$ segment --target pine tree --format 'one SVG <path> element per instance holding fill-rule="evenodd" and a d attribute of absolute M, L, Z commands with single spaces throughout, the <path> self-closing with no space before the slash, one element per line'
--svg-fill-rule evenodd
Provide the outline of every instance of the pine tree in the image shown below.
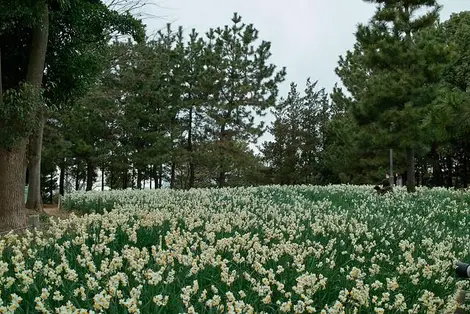
<path fill-rule="evenodd" d="M 267 162 L 274 172 L 274 182 L 281 184 L 298 184 L 300 172 L 300 153 L 302 141 L 300 128 L 302 116 L 302 100 L 296 84 L 291 82 L 289 92 L 286 98 L 281 100 L 276 106 L 274 113 L 275 120 L 269 130 L 274 137 L 274 142 L 269 142 L 264 144 L 263 153 Z"/>
<path fill-rule="evenodd" d="M 350 109 L 356 121 L 370 134 L 374 134 L 373 142 L 406 150 L 407 176 L 407 185 L 409 193 L 415 191 L 415 152 L 425 146 L 427 135 L 423 125 L 423 115 L 429 110 L 436 95 L 435 85 L 439 80 L 442 68 L 439 64 L 446 54 L 444 47 L 423 37 L 425 30 L 436 25 L 440 7 L 435 0 L 406 0 L 402 1 L 384 0 L 367 0 L 377 5 L 376 13 L 368 25 L 359 25 L 356 35 L 357 42 L 354 51 L 347 54 L 346 58 L 340 60 L 340 65 L 337 71 L 354 100 Z M 419 14 L 425 8 L 425 13 Z"/>
<path fill-rule="evenodd" d="M 226 185 L 227 173 L 231 170 L 230 163 L 230 152 L 233 148 L 234 141 L 240 141 L 255 142 L 261 135 L 264 128 L 263 124 L 257 125 L 254 121 L 254 112 L 258 115 L 264 115 L 266 109 L 274 105 L 278 90 L 277 85 L 284 80 L 285 69 L 276 72 L 276 66 L 268 63 L 271 54 L 270 50 L 271 46 L 270 42 L 263 41 L 257 46 L 258 30 L 251 24 L 243 24 L 240 16 L 236 12 L 232 19 L 233 25 L 222 28 L 211 29 L 207 34 L 206 51 L 207 70 L 205 74 L 212 80 L 212 88 L 204 109 L 204 114 L 208 117 L 210 133 L 216 141 L 215 151 L 218 158 L 217 164 L 218 172 L 217 182 L 219 187 Z"/>
<path fill-rule="evenodd" d="M 449 60 L 446 64 L 442 79 L 438 97 L 431 112 L 426 116 L 426 122 L 431 130 L 430 134 L 433 140 L 428 158 L 433 168 L 432 186 L 454 186 L 454 176 L 456 185 L 460 178 L 460 185 L 467 187 L 469 180 L 469 172 L 470 144 L 468 140 L 470 133 L 470 97 L 469 93 L 470 61 L 469 47 L 470 43 L 470 12 L 462 12 L 458 14 L 453 14 L 450 19 L 440 24 L 433 32 L 429 32 L 430 40 L 446 44 L 452 51 Z"/>
<path fill-rule="evenodd" d="M 307 79 L 304 96 L 301 96 L 295 83 L 291 83 L 288 95 L 277 104 L 274 111 L 275 120 L 269 130 L 274 137 L 274 142 L 264 143 L 263 152 L 266 161 L 272 169 L 275 183 L 286 184 L 317 184 L 322 182 L 321 165 L 321 157 L 325 142 L 326 125 L 329 118 L 328 114 L 329 106 L 327 95 L 324 89 L 317 90 L 317 83 Z"/>

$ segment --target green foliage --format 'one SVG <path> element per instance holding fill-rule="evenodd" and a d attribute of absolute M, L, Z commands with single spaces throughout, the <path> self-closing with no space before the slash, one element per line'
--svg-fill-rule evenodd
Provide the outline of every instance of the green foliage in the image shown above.
<path fill-rule="evenodd" d="M 355 101 L 352 107 L 353 113 L 357 121 L 361 124 L 376 123 L 380 128 L 389 129 L 392 124 L 397 126 L 396 131 L 404 130 L 399 133 L 402 146 L 414 146 L 424 139 L 421 135 L 406 139 L 410 127 L 419 133 L 421 111 L 426 109 L 433 100 L 433 83 L 438 82 L 443 68 L 438 66 L 447 53 L 443 44 L 430 40 L 430 36 L 424 31 L 425 27 L 432 25 L 431 21 L 437 11 L 437 6 L 431 13 L 420 16 L 415 19 L 411 18 L 419 8 L 419 4 L 412 2 L 398 3 L 385 1 L 384 7 L 379 7 L 370 25 L 360 25 L 356 34 L 357 41 L 354 52 L 349 52 L 345 59 L 341 58 L 337 72 Z M 361 88 L 353 87 L 360 83 Z M 392 29 L 389 28 L 387 23 L 391 23 Z M 401 15 L 406 11 L 409 15 Z"/>
<path fill-rule="evenodd" d="M 103 169 L 112 188 L 140 187 L 148 179 L 182 189 L 195 187 L 230 186 L 272 183 L 292 184 L 305 183 L 367 183 L 380 181 L 388 170 L 389 147 L 394 149 L 395 171 L 406 172 L 405 150 L 412 146 L 417 158 L 416 174 L 424 179 L 429 168 L 461 177 L 462 185 L 469 170 L 470 99 L 468 85 L 470 76 L 469 53 L 470 16 L 468 12 L 457 14 L 444 23 L 437 23 L 439 7 L 435 1 L 410 0 L 404 1 L 383 1 L 370 1 L 378 6 L 370 23 L 358 26 L 355 46 L 340 58 L 336 71 L 344 88 L 335 88 L 329 101 L 325 91 L 309 80 L 302 97 L 294 83 L 288 97 L 279 101 L 277 85 L 284 80 L 285 71 L 270 63 L 270 43 L 262 41 L 254 25 L 243 23 L 239 14 L 234 14 L 230 25 L 210 29 L 201 35 L 195 29 L 185 35 L 182 27 L 176 28 L 169 24 L 151 40 L 144 40 L 140 21 L 127 14 L 120 15 L 104 7 L 101 2 L 66 3 L 53 10 L 45 94 L 48 106 L 64 109 L 50 121 L 59 135 L 55 164 L 64 163 L 71 167 L 80 181 L 86 178 L 86 165 L 91 165 L 94 176 L 97 167 Z M 9 52 L 8 64 L 17 59 L 21 72 L 7 68 L 6 82 L 15 82 L 25 68 L 23 43 L 10 40 L 22 32 L 11 29 L 6 48 Z M 256 142 L 267 129 L 274 135 L 274 142 L 264 144 L 262 158 L 256 156 L 247 146 Z M 262 117 L 270 109 L 274 109 L 276 120 L 271 127 L 256 123 L 256 117 Z M 115 32 L 133 36 L 135 40 L 108 42 Z"/>
<path fill-rule="evenodd" d="M 346 103 L 346 109 L 357 123 L 362 142 L 366 142 L 367 154 L 375 154 L 374 149 L 394 148 L 398 150 L 416 151 L 419 157 L 424 155 L 432 141 L 433 126 L 426 122 L 425 117 L 433 111 L 435 102 L 438 97 L 443 73 L 452 55 L 452 50 L 447 44 L 438 38 L 437 21 L 440 8 L 435 1 L 410 0 L 397 2 L 398 1 L 367 1 L 377 4 L 377 11 L 368 25 L 359 25 L 356 34 L 357 41 L 353 51 L 349 51 L 345 57 L 341 57 L 336 71 L 350 95 Z M 407 158 L 408 171 L 414 173 L 414 158 Z M 411 178 L 408 183 L 410 192 L 414 190 L 414 183 Z"/>
<path fill-rule="evenodd" d="M 37 118 L 37 112 L 43 103 L 37 98 L 37 89 L 28 84 L 24 83 L 19 86 L 19 89 L 10 89 L 6 90 L 3 96 L 3 102 L 0 107 L 0 117 L 2 117 L 0 121 L 0 147 L 4 147 L 8 149 L 12 149 L 18 141 L 29 135 L 35 128 L 38 122 Z"/>
<path fill-rule="evenodd" d="M 468 162 L 470 154 L 469 145 L 470 126 L 469 122 L 470 102 L 468 85 L 470 76 L 469 51 L 470 39 L 468 32 L 470 28 L 470 12 L 463 12 L 452 15 L 450 19 L 438 25 L 437 29 L 431 34 L 434 40 L 445 44 L 450 51 L 450 60 L 444 63 L 445 68 L 438 91 L 438 97 L 434 100 L 432 111 L 427 114 L 424 120 L 431 132 L 433 143 L 431 151 L 427 158 L 433 166 L 433 185 L 447 185 L 468 186 L 469 172 Z M 444 180 L 444 170 L 447 174 Z"/>
<path fill-rule="evenodd" d="M 73 156 L 78 159 L 91 161 L 101 168 L 105 168 L 114 186 L 119 176 L 119 187 L 140 186 L 143 180 L 163 178 L 172 187 L 187 188 L 196 186 L 210 186 L 217 182 L 222 185 L 248 184 L 247 172 L 263 168 L 247 147 L 248 143 L 253 142 L 262 134 L 264 126 L 254 123 L 254 114 L 261 114 L 274 103 L 277 93 L 277 84 L 283 80 L 284 70 L 277 72 L 274 65 L 268 64 L 270 44 L 266 42 L 257 43 L 258 39 L 257 30 L 251 25 L 242 24 L 239 16 L 235 15 L 232 26 L 208 31 L 204 39 L 194 29 L 186 42 L 182 27 L 174 31 L 169 23 L 166 29 L 158 32 L 156 37 L 144 43 L 114 42 L 106 54 L 111 62 L 106 63 L 105 68 L 91 92 L 81 97 L 74 109 L 66 110 L 59 123 L 68 127 L 62 130 L 73 143 Z M 221 184 L 220 177 L 222 171 L 225 177 Z M 87 123 L 81 120 L 87 116 Z"/>
<path fill-rule="evenodd" d="M 9 1 L 0 1 L 0 36 L 13 31 L 20 25 L 26 25 L 30 27 L 36 22 L 37 18 L 37 6 L 40 1 L 30 0 L 17 0 L 14 5 Z"/>
<path fill-rule="evenodd" d="M 123 14 L 110 10 L 103 1 L 67 1 L 57 2 L 53 1 L 50 6 L 50 19 L 48 50 L 44 67 L 46 69 L 43 81 L 43 92 L 44 102 L 51 108 L 56 108 L 68 105 L 82 95 L 103 69 L 102 65 L 106 64 L 104 51 L 112 34 L 117 33 L 133 35 L 136 40 L 142 41 L 144 36 L 144 29 L 142 23 L 128 13 Z M 7 93 L 6 98 L 12 98 L 1 114 L 5 116 L 2 126 L 2 140 L 9 145 L 14 142 L 20 137 L 27 136 L 30 129 L 35 123 L 31 114 L 36 103 L 21 101 L 14 91 L 18 91 L 23 89 L 22 85 L 25 80 L 30 56 L 31 37 L 31 28 L 36 22 L 36 1 L 21 0 L 13 6 L 2 2 L 0 6 L 0 47 L 2 55 L 2 88 Z"/>
<path fill-rule="evenodd" d="M 291 83 L 291 88 L 286 98 L 281 100 L 275 108 L 274 114 L 276 119 L 270 129 L 274 137 L 274 142 L 265 143 L 263 151 L 266 161 L 272 169 L 274 177 L 274 183 L 287 184 L 310 183 L 323 183 L 321 153 L 324 149 L 326 126 L 329 116 L 329 103 L 324 89 L 316 90 L 317 82 L 312 83 L 309 78 L 306 83 L 305 96 L 300 96 L 295 83 Z"/>
<path fill-rule="evenodd" d="M 284 80 L 285 69 L 276 72 L 276 66 L 268 63 L 271 56 L 270 50 L 271 44 L 263 40 L 258 45 L 258 30 L 251 24 L 243 24 L 240 16 L 235 13 L 232 19 L 233 25 L 222 28 L 211 29 L 206 35 L 207 39 L 206 54 L 207 70 L 205 74 L 213 82 L 211 91 L 204 112 L 208 118 L 209 125 L 208 129 L 212 136 L 219 142 L 217 155 L 219 156 L 218 166 L 219 176 L 218 182 L 219 186 L 225 185 L 225 173 L 231 170 L 226 160 L 228 152 L 226 141 L 239 140 L 253 142 L 261 136 L 264 128 L 263 124 L 257 125 L 254 121 L 253 111 L 260 116 L 264 115 L 267 108 L 274 105 L 278 91 L 277 85 Z"/>
<path fill-rule="evenodd" d="M 121 13 L 110 9 L 103 1 L 73 1 L 51 13 L 51 27 L 49 37 L 49 47 L 46 61 L 47 73 L 45 77 L 46 95 L 49 100 L 49 104 L 53 106 L 60 106 L 69 105 L 84 95 L 93 84 L 101 73 L 106 70 L 106 66 L 109 62 L 108 44 L 113 35 L 121 34 L 130 36 L 138 42 L 144 41 L 145 30 L 141 21 L 128 13 Z"/>

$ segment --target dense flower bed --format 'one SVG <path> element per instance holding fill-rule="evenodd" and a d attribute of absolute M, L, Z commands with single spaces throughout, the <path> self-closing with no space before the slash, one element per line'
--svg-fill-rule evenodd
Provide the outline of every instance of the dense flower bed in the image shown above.
<path fill-rule="evenodd" d="M 440 189 L 421 189 L 413 196 L 398 189 L 393 195 L 381 197 L 374 194 L 372 187 L 342 186 L 323 187 L 309 186 L 248 188 L 181 191 L 118 191 L 77 193 L 68 195 L 64 202 L 66 207 L 87 212 L 84 216 L 58 221 L 47 231 L 22 235 L 8 235 L 0 240 L 0 288 L 3 302 L 1 311 L 49 313 L 85 313 L 89 312 L 128 313 L 393 313 L 455 313 L 457 291 L 469 284 L 454 277 L 454 262 L 469 257 L 469 232 L 470 196 L 463 192 Z"/>

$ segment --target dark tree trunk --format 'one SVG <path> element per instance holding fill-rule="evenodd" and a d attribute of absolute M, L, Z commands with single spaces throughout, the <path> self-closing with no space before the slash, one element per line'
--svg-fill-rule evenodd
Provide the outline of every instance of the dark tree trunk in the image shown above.
<path fill-rule="evenodd" d="M 51 171 L 50 178 L 49 195 L 49 203 L 52 204 L 53 204 L 53 200 L 54 184 L 54 171 Z"/>
<path fill-rule="evenodd" d="M 40 211 L 42 210 L 41 183 L 41 154 L 43 138 L 44 128 L 44 118 L 41 114 L 40 121 L 38 127 L 30 137 L 29 148 L 29 161 L 28 165 L 29 171 L 28 170 L 29 178 L 28 176 L 29 188 L 28 197 L 26 205 L 27 209 L 32 209 Z"/>
<path fill-rule="evenodd" d="M 187 178 L 182 175 L 181 175 L 179 179 L 179 187 L 184 190 L 187 190 L 188 188 L 188 183 Z"/>
<path fill-rule="evenodd" d="M 220 139 L 219 143 L 220 147 L 219 146 L 220 157 L 220 161 L 219 167 L 220 169 L 218 179 L 218 187 L 221 188 L 225 186 L 226 180 L 225 160 L 225 156 L 224 147 L 226 139 L 226 132 L 224 123 L 221 127 L 220 132 Z M 230 110 L 229 113 L 225 116 L 227 117 L 231 116 L 230 115 Z"/>
<path fill-rule="evenodd" d="M 111 166 L 109 170 L 110 172 L 110 176 L 109 181 L 110 189 L 112 190 L 114 187 L 114 170 L 112 166 Z"/>
<path fill-rule="evenodd" d="M 468 158 L 466 153 L 463 154 L 462 167 L 462 183 L 464 188 L 467 188 L 468 186 Z"/>
<path fill-rule="evenodd" d="M 407 149 L 406 147 L 406 152 L 407 172 L 407 182 L 406 180 L 407 186 L 407 190 L 409 193 L 413 193 L 416 191 L 415 182 L 415 162 L 414 149 L 409 147 Z"/>
<path fill-rule="evenodd" d="M 189 111 L 189 117 L 188 138 L 188 143 L 189 163 L 189 176 L 188 189 L 190 189 L 194 187 L 195 177 L 195 172 L 193 159 L 193 155 L 192 134 L 192 127 L 193 111 L 193 107 L 192 105 Z"/>
<path fill-rule="evenodd" d="M 189 176 L 188 189 L 190 189 L 194 187 L 195 181 L 195 167 L 194 162 L 190 161 L 189 166 Z M 190 156 L 191 160 L 192 160 L 192 155 L 191 158 Z"/>
<path fill-rule="evenodd" d="M 9 229 L 26 226 L 26 215 L 24 209 L 24 187 L 26 179 L 26 156 L 28 140 L 27 135 L 23 138 L 18 140 L 16 144 L 10 149 L 4 147 L 0 149 L 0 216 L 1 220 L 0 225 L 0 229 Z M 38 100 L 39 98 L 39 92 L 42 82 L 48 39 L 49 23 L 49 15 L 47 2 L 43 1 L 39 10 L 41 14 L 40 21 L 33 27 L 32 38 L 26 81 L 36 88 Z M 3 106 L 3 99 L 0 97 L 0 105 Z M 19 123 L 25 123 L 20 120 Z"/>
<path fill-rule="evenodd" d="M 132 167 L 131 182 L 131 189 L 134 190 L 135 188 L 136 172 L 134 167 Z"/>
<path fill-rule="evenodd" d="M 158 178 L 158 188 L 160 189 L 162 188 L 163 174 L 163 166 L 164 165 L 160 164 Z"/>
<path fill-rule="evenodd" d="M 170 189 L 174 189 L 175 187 L 175 174 L 176 166 L 175 162 L 172 162 L 171 167 L 170 184 Z"/>
<path fill-rule="evenodd" d="M 226 180 L 226 173 L 225 171 L 221 171 L 220 173 L 219 171 L 218 183 L 218 187 L 221 188 L 225 186 Z"/>
<path fill-rule="evenodd" d="M 101 171 L 101 191 L 104 191 L 105 181 L 105 173 L 104 166 L 102 166 Z"/>
<path fill-rule="evenodd" d="M 77 192 L 80 188 L 80 163 L 77 163 L 76 173 L 75 178 L 75 189 Z"/>
<path fill-rule="evenodd" d="M 122 187 L 123 189 L 127 189 L 128 187 L 128 170 L 126 170 L 122 172 Z"/>
<path fill-rule="evenodd" d="M 95 167 L 91 161 L 87 161 L 87 172 L 86 187 L 86 191 L 91 191 L 93 188 Z"/>
<path fill-rule="evenodd" d="M 446 158 L 447 174 L 447 187 L 452 187 L 453 185 L 453 161 L 451 156 L 449 154 Z"/>
<path fill-rule="evenodd" d="M 62 160 L 60 167 L 59 184 L 59 194 L 63 196 L 65 191 L 65 175 L 66 169 L 65 164 L 65 160 Z"/>
<path fill-rule="evenodd" d="M 3 106 L 3 91 L 2 74 L 2 67 L 1 63 L 2 57 L 1 47 L 0 50 L 0 106 Z"/>
<path fill-rule="evenodd" d="M 32 36 L 32 42 L 29 59 L 26 81 L 37 88 L 37 96 L 39 101 L 39 90 L 42 86 L 42 82 L 48 41 L 49 25 L 49 13 L 47 1 L 41 1 L 41 12 L 40 23 L 33 27 Z M 44 130 L 45 119 L 41 107 L 38 111 L 39 117 L 39 124 L 30 138 L 29 182 L 29 189 L 26 207 L 31 209 L 42 210 L 42 201 L 40 183 L 41 167 L 41 155 L 43 134 Z M 25 184 L 23 179 L 22 184 Z"/>
<path fill-rule="evenodd" d="M 66 187 L 67 182 L 69 182 L 69 169 L 67 168 L 65 168 L 65 177 L 64 192 Z"/>
<path fill-rule="evenodd" d="M 431 157 L 432 155 L 433 180 L 432 178 L 433 184 L 435 186 L 442 186 L 443 184 L 442 173 L 440 165 L 440 157 L 437 151 L 437 147 L 438 148 L 436 143 L 435 142 L 432 146 Z"/>
<path fill-rule="evenodd" d="M 6 230 L 20 228 L 26 226 L 26 214 L 24 210 L 25 203 L 24 200 L 24 192 L 26 177 L 25 167 L 26 165 L 26 159 L 27 137 L 18 143 L 12 150 L 4 149 L 0 149 L 0 230 Z"/>
<path fill-rule="evenodd" d="M 138 190 L 142 189 L 142 173 L 140 169 L 138 169 L 137 172 L 137 189 L 140 189 Z"/>

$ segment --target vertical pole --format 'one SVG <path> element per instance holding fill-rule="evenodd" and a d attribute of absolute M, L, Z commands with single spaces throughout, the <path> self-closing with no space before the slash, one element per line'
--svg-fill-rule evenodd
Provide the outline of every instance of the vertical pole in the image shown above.
<path fill-rule="evenodd" d="M 394 182 L 393 167 L 393 149 L 390 149 L 390 176 L 389 178 L 391 186 L 394 186 Z"/>

